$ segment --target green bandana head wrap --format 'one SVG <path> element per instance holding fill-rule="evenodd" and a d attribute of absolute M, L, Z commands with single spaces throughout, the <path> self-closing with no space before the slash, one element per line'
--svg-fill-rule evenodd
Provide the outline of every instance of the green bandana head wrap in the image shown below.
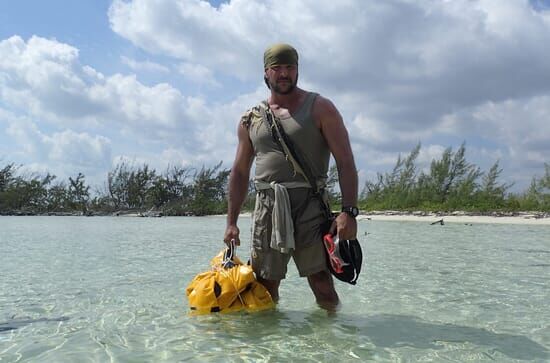
<path fill-rule="evenodd" d="M 264 53 L 264 69 L 267 69 L 271 67 L 276 65 L 287 64 L 291 64 L 298 65 L 298 54 L 295 48 L 288 44 L 278 43 L 280 44 L 275 44 L 266 49 Z"/>

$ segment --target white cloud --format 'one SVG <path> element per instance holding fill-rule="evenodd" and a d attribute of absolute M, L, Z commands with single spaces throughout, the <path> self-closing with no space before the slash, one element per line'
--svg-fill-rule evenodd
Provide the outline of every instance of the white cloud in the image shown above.
<path fill-rule="evenodd" d="M 421 147 L 417 160 L 421 164 L 428 167 L 432 160 L 441 158 L 442 155 L 447 146 L 444 146 L 435 144 L 431 144 L 423 147 Z"/>
<path fill-rule="evenodd" d="M 0 42 L 0 94 L 4 103 L 10 108 L 51 123 L 59 127 L 67 127 L 80 131 L 93 127 L 101 129 L 117 127 L 128 135 L 141 138 L 163 140 L 168 136 L 175 138 L 183 132 L 193 135 L 204 123 L 204 114 L 208 112 L 205 102 L 195 97 L 187 97 L 170 84 L 164 83 L 148 86 L 138 81 L 135 75 L 115 74 L 107 77 L 88 66 L 81 65 L 78 58 L 78 50 L 67 45 L 34 36 L 26 42 L 17 35 Z"/>
<path fill-rule="evenodd" d="M 93 136 L 86 133 L 79 133 L 69 130 L 54 133 L 50 136 L 45 136 L 44 141 L 50 149 L 49 152 L 49 160 L 62 163 L 68 163 L 74 166 L 90 168 L 99 165 L 106 166 L 111 152 L 111 141 L 105 137 L 97 135 Z"/>
<path fill-rule="evenodd" d="M 114 31 L 157 59 L 173 58 L 169 61 L 194 86 L 182 91 L 174 83 L 144 84 L 137 76 L 120 74 L 105 75 L 81 63 L 78 49 L 56 41 L 33 37 L 27 41 L 14 37 L 0 42 L 0 98 L 8 108 L 78 134 L 102 135 L 118 143 L 134 143 L 140 154 L 185 162 L 231 161 L 234 154 L 236 120 L 246 108 L 265 97 L 266 90 L 262 83 L 262 52 L 268 44 L 284 40 L 295 45 L 300 52 L 300 84 L 332 99 L 346 120 L 358 163 L 364 175 L 392 166 L 398 153 L 408 153 L 419 140 L 423 146 L 420 158 L 436 156 L 447 146 L 457 147 L 464 139 L 476 162 L 491 164 L 496 157 L 503 159 L 505 171 L 531 173 L 549 159 L 550 132 L 548 120 L 550 96 L 550 50 L 543 45 L 550 41 L 550 12 L 533 9 L 528 0 L 380 1 L 347 0 L 338 2 L 323 0 L 285 1 L 233 0 L 216 8 L 202 0 L 115 0 L 109 10 L 109 20 Z M 133 70 L 162 70 L 167 65 L 121 58 Z M 117 150 L 116 154 L 133 155 L 129 150 Z"/>
<path fill-rule="evenodd" d="M 162 164 L 162 169 L 169 166 L 179 166 L 184 167 L 193 165 L 193 155 L 181 150 L 174 148 L 168 148 L 163 150 L 161 154 L 159 159 L 162 160 L 163 166 Z"/>
<path fill-rule="evenodd" d="M 158 72 L 163 73 L 167 73 L 171 70 L 169 68 L 157 63 L 149 61 L 138 61 L 134 59 L 129 58 L 125 56 L 121 56 L 122 63 L 126 65 L 131 69 L 135 71 Z"/>
<path fill-rule="evenodd" d="M 21 159 L 32 160 L 38 171 L 39 165 L 50 164 L 53 170 L 60 170 L 61 163 L 68 169 L 83 171 L 93 169 L 106 171 L 112 164 L 111 148 L 115 146 L 118 154 L 130 159 L 143 158 L 162 169 L 169 164 L 214 164 L 222 160 L 229 164 L 234 153 L 236 124 L 241 113 L 260 97 L 259 93 L 263 91 L 264 98 L 266 89 L 262 86 L 252 93 L 239 96 L 226 104 L 219 104 L 197 96 L 185 96 L 175 87 L 167 83 L 161 83 L 150 86 L 141 83 L 135 75 L 114 74 L 106 76 L 89 66 L 80 64 L 77 49 L 53 40 L 33 37 L 26 41 L 17 36 L 0 41 L 0 90 L 3 102 L 7 107 L 0 115 L 1 119 L 9 119 L 7 133 L 17 144 L 18 151 L 11 155 Z M 178 150 L 169 159 L 163 150 Z M 35 75 L 41 75 L 40 83 Z"/>
<path fill-rule="evenodd" d="M 239 1 L 221 5 L 218 9 L 203 1 L 160 1 L 133 2 L 114 1 L 108 11 L 112 29 L 152 53 L 170 55 L 183 60 L 210 68 L 222 65 L 235 71 L 235 76 L 249 79 L 247 67 L 243 67 L 242 61 L 251 66 L 253 57 L 256 44 L 261 44 L 263 39 L 258 42 L 254 38 L 259 36 L 265 23 L 261 18 L 268 15 L 266 7 L 256 2 Z M 251 20 L 257 25 L 254 29 L 247 29 Z"/>
<path fill-rule="evenodd" d="M 32 156 L 39 158 L 43 158 L 44 154 L 41 148 L 43 144 L 43 139 L 42 135 L 35 124 L 24 118 L 17 118 L 16 122 L 11 122 L 6 130 L 6 134 L 14 139 L 20 147 L 16 152 L 17 153 Z"/>
<path fill-rule="evenodd" d="M 181 63 L 177 68 L 180 73 L 186 78 L 191 81 L 198 84 L 203 84 L 208 85 L 214 87 L 220 87 L 221 85 L 215 78 L 212 71 L 206 67 L 200 64 L 185 63 Z"/>
<path fill-rule="evenodd" d="M 476 130 L 484 136 L 499 140 L 508 145 L 517 144 L 531 147 L 548 151 L 550 157 L 550 143 L 546 143 L 550 130 L 550 95 L 544 95 L 526 99 L 514 100 L 508 100 L 501 102 L 487 102 L 474 108 L 471 112 L 472 123 L 476 125 Z"/>
<path fill-rule="evenodd" d="M 49 133 L 43 132 L 35 122 L 26 117 L 19 117 L 7 112 L 3 112 L 3 116 L 8 116 L 4 119 L 8 124 L 6 133 L 17 146 L 16 150 L 6 156 L 6 161 L 21 160 L 32 161 L 23 163 L 24 170 L 42 173 L 48 171 L 62 178 L 66 178 L 79 172 L 83 172 L 97 181 L 98 175 L 102 174 L 104 170 L 110 166 L 111 150 L 111 140 L 100 135 L 91 135 L 87 133 L 78 133 L 68 129 L 58 132 Z"/>
<path fill-rule="evenodd" d="M 470 109 L 465 109 L 451 116 L 459 121 L 455 126 L 455 132 L 459 134 L 471 134 L 483 139 L 490 145 L 483 148 L 483 152 L 476 157 L 496 160 L 497 158 L 502 160 L 501 164 L 508 173 L 516 175 L 511 179 L 517 180 L 529 178 L 536 173 L 541 173 L 544 163 L 550 162 L 550 107 L 550 96 L 546 95 L 524 99 L 508 100 L 500 102 L 488 102 Z"/>
<path fill-rule="evenodd" d="M 105 82 L 93 84 L 88 88 L 88 98 L 99 105 L 104 105 L 108 113 L 106 116 L 120 122 L 123 127 L 139 127 L 149 132 L 156 127 L 171 129 L 175 129 L 179 121 L 184 121 L 188 118 L 185 109 L 185 105 L 190 102 L 176 89 L 168 84 L 164 83 L 149 87 L 142 84 L 133 76 L 127 76 L 116 74 L 107 78 Z"/>
<path fill-rule="evenodd" d="M 550 41 L 550 26 L 543 12 L 535 12 L 527 1 L 507 0 L 458 0 L 450 2 L 418 1 L 317 1 L 232 1 L 215 8 L 204 1 L 191 0 L 123 1 L 115 0 L 110 8 L 109 16 L 113 30 L 145 50 L 174 57 L 193 64 L 201 64 L 214 72 L 249 80 L 261 77 L 261 57 L 264 47 L 277 40 L 291 41 L 300 51 L 301 75 L 306 84 L 345 105 L 344 113 L 354 118 L 360 115 L 366 120 L 379 120 L 384 123 L 386 139 L 394 139 L 393 133 L 417 132 L 413 139 L 441 130 L 442 117 L 458 109 L 473 107 L 489 101 L 498 102 L 550 92 L 550 51 L 541 45 Z"/>

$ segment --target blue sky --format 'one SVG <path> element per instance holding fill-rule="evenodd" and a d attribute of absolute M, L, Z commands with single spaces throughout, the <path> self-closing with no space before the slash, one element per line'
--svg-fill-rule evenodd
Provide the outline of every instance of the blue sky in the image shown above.
<path fill-rule="evenodd" d="M 515 190 L 525 189 L 533 175 L 542 175 L 545 163 L 550 162 L 550 56 L 550 1 L 533 0 L 377 1 L 255 1 L 205 2 L 197 0 L 69 1 L 43 1 L 0 2 L 0 165 L 9 162 L 23 164 L 26 171 L 42 173 L 48 171 L 63 179 L 83 171 L 90 183 L 101 186 L 109 169 L 121 159 L 149 164 L 161 172 L 168 164 L 190 166 L 213 165 L 221 160 L 229 168 L 236 144 L 235 127 L 241 113 L 268 95 L 262 80 L 262 53 L 267 45 L 281 40 L 295 45 L 300 54 L 300 85 L 330 98 L 340 110 L 348 128 L 362 181 L 391 168 L 397 157 L 421 142 L 420 166 L 425 167 L 449 145 L 456 149 L 465 140 L 468 159 L 486 170 L 499 159 L 504 181 L 515 182 Z"/>

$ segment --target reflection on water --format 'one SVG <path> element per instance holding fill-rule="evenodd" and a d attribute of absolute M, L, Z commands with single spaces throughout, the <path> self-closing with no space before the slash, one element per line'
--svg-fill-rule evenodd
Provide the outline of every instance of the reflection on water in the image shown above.
<path fill-rule="evenodd" d="M 338 361 L 354 358 L 364 360 L 384 356 L 384 351 L 413 349 L 422 352 L 430 351 L 435 355 L 440 351 L 451 348 L 466 347 L 472 350 L 467 356 L 489 357 L 498 361 L 504 357 L 515 360 L 543 360 L 550 359 L 550 353 L 544 346 L 522 335 L 492 332 L 486 329 L 450 324 L 428 322 L 413 316 L 384 314 L 380 315 L 362 316 L 342 314 L 329 318 L 323 312 L 287 311 L 278 311 L 253 315 L 243 314 L 237 318 L 221 315 L 198 318 L 194 325 L 196 334 L 203 337 L 203 344 L 198 344 L 197 358 L 207 358 L 213 356 L 212 348 L 208 345 L 216 342 L 216 350 L 223 351 L 228 358 L 242 358 L 241 348 L 246 349 L 249 358 L 269 358 L 275 351 L 280 360 L 297 358 L 297 351 L 302 361 Z"/>
<path fill-rule="evenodd" d="M 0 332 L 14 330 L 27 325 L 42 322 L 64 322 L 70 319 L 67 317 L 61 317 L 57 318 L 49 318 L 27 319 L 17 319 L 11 320 L 4 322 L 0 322 Z"/>
<path fill-rule="evenodd" d="M 0 361 L 99 361 L 266 361 L 334 362 L 349 361 L 525 361 L 542 362 L 550 360 L 550 312 L 546 305 L 550 298 L 548 253 L 550 228 L 543 226 L 445 224 L 435 229 L 418 222 L 360 222 L 359 235 L 364 236 L 365 264 L 357 286 L 337 284 L 343 304 L 342 311 L 331 317 L 317 307 L 305 280 L 298 278 L 295 268 L 291 266 L 288 278 L 282 282 L 280 303 L 275 311 L 189 317 L 184 289 L 194 275 L 208 268 L 208 262 L 222 247 L 221 238 L 225 224 L 224 217 L 140 219 L 135 218 L 1 217 L 0 223 Z M 237 253 L 246 260 L 249 219 L 241 220 L 244 243 Z"/>

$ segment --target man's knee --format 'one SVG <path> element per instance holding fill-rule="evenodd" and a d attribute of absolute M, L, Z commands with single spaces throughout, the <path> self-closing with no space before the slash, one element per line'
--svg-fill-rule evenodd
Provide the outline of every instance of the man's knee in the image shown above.
<path fill-rule="evenodd" d="M 308 281 L 311 288 L 316 298 L 318 304 L 323 308 L 330 311 L 335 311 L 339 303 L 339 298 L 336 291 L 335 292 L 334 283 L 331 274 L 327 271 L 322 271 L 308 276 Z"/>
<path fill-rule="evenodd" d="M 271 296 L 274 302 L 278 302 L 279 296 L 278 291 L 280 283 L 280 280 L 269 280 L 258 277 L 257 279 L 259 283 L 260 283 L 267 289 Z"/>
<path fill-rule="evenodd" d="M 331 295 L 335 294 L 334 283 L 331 274 L 327 271 L 321 271 L 308 276 L 308 281 L 315 294 L 320 293 L 324 295 L 327 294 Z"/>

